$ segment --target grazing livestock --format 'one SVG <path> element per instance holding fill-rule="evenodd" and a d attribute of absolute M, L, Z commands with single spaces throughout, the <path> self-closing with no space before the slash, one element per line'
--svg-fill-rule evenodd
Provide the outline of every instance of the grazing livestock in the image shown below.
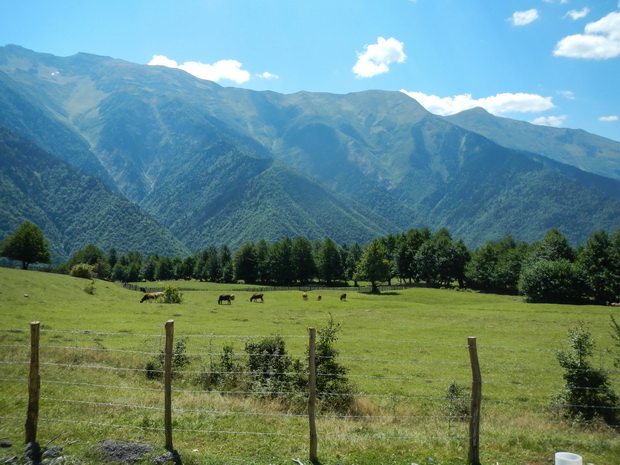
<path fill-rule="evenodd" d="M 307 293 L 303 293 L 302 296 L 303 300 L 308 300 L 308 295 Z"/>
<path fill-rule="evenodd" d="M 228 304 L 231 304 L 235 297 L 234 294 L 226 294 L 224 295 L 220 295 L 218 299 L 218 304 L 222 304 L 222 302 L 228 302 Z"/>
<path fill-rule="evenodd" d="M 251 296 L 250 301 L 251 302 L 258 302 L 259 298 L 261 302 L 264 302 L 263 297 L 263 293 L 255 293 Z"/>
<path fill-rule="evenodd" d="M 323 296 L 319 295 L 317 297 L 317 301 L 321 301 L 322 297 Z"/>
<path fill-rule="evenodd" d="M 340 299 L 342 301 L 346 301 L 347 297 L 347 295 L 348 294 L 345 293 L 341 294 Z"/>
<path fill-rule="evenodd" d="M 148 293 L 147 292 L 145 287 L 141 287 L 139 288 L 140 292 L 144 293 Z"/>
<path fill-rule="evenodd" d="M 620 307 L 620 302 L 613 302 L 609 305 L 616 307 Z"/>
<path fill-rule="evenodd" d="M 165 294 L 162 292 L 155 292 L 153 293 L 148 293 L 144 295 L 140 301 L 140 303 L 141 303 L 148 300 L 153 300 L 158 299 L 158 298 L 163 296 Z"/>

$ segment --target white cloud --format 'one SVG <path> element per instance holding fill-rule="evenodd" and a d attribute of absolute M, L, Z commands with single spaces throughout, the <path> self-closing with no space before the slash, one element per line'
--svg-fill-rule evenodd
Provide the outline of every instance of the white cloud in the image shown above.
<path fill-rule="evenodd" d="M 358 60 L 352 69 L 357 78 L 366 78 L 385 73 L 389 71 L 389 65 L 393 63 L 403 63 L 407 58 L 403 50 L 404 44 L 394 38 L 385 39 L 378 36 L 377 43 L 365 46 L 366 51 L 363 53 L 358 53 Z"/>
<path fill-rule="evenodd" d="M 609 116 L 603 116 L 598 118 L 599 121 L 604 122 L 614 122 L 619 120 L 619 117 L 616 115 L 611 115 Z"/>
<path fill-rule="evenodd" d="M 157 65 L 181 69 L 198 78 L 217 82 L 221 80 L 228 80 L 233 81 L 239 84 L 248 81 L 251 76 L 248 71 L 241 69 L 242 63 L 235 60 L 220 60 L 212 65 L 189 61 L 179 65 L 176 61 L 168 58 L 162 55 L 155 55 L 152 60 L 147 64 L 152 65 Z"/>
<path fill-rule="evenodd" d="M 267 72 L 264 72 L 259 74 L 256 76 L 262 79 L 272 80 L 276 80 L 279 79 L 279 76 L 275 74 Z"/>
<path fill-rule="evenodd" d="M 589 23 L 585 26 L 584 34 L 578 34 L 565 37 L 558 42 L 554 51 L 554 55 L 572 58 L 595 59 L 608 59 L 620 56 L 620 12 L 613 12 L 595 22 Z"/>
<path fill-rule="evenodd" d="M 565 17 L 569 17 L 573 19 L 573 20 L 577 20 L 585 17 L 589 14 L 590 10 L 588 7 L 585 7 L 581 10 L 571 10 L 566 13 Z"/>
<path fill-rule="evenodd" d="M 539 117 L 529 122 L 533 124 L 545 126 L 559 127 L 563 125 L 565 120 L 568 118 L 566 115 L 556 116 Z"/>
<path fill-rule="evenodd" d="M 419 92 L 411 92 L 400 90 L 416 100 L 430 112 L 441 115 L 451 115 L 469 109 L 477 107 L 481 107 L 493 114 L 498 115 L 510 113 L 537 113 L 555 108 L 551 97 L 544 97 L 536 94 L 518 93 L 502 93 L 492 96 L 477 99 L 473 98 L 471 94 L 463 94 L 452 97 L 441 97 L 434 95 L 429 95 Z"/>
<path fill-rule="evenodd" d="M 519 11 L 515 12 L 509 20 L 513 25 L 518 26 L 523 26 L 531 23 L 539 18 L 538 9 L 531 9 L 524 11 Z"/>
<path fill-rule="evenodd" d="M 558 91 L 558 94 L 570 100 L 575 100 L 576 97 L 573 91 L 567 90 L 560 90 L 562 91 Z"/>

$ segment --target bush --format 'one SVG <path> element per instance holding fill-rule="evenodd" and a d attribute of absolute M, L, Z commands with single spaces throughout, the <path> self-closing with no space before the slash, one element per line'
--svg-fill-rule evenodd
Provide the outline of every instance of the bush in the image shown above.
<path fill-rule="evenodd" d="M 92 279 L 94 274 L 94 267 L 95 266 L 83 263 L 81 263 L 73 266 L 70 271 L 70 276 L 87 279 Z"/>
<path fill-rule="evenodd" d="M 276 397 L 284 393 L 292 391 L 296 383 L 298 377 L 292 374 L 293 368 L 298 368 L 297 364 L 293 367 L 293 363 L 285 348 L 285 343 L 281 336 L 278 335 L 273 337 L 265 338 L 256 342 L 247 342 L 245 348 L 246 353 L 249 355 L 247 362 L 247 371 L 251 373 L 251 390 L 255 392 L 265 392 L 267 396 Z"/>
<path fill-rule="evenodd" d="M 203 389 L 207 390 L 215 388 L 227 390 L 236 389 L 242 387 L 243 383 L 243 367 L 234 352 L 232 345 L 225 345 L 222 352 L 217 359 L 211 359 L 208 370 L 200 374 L 198 378 L 198 383 Z"/>
<path fill-rule="evenodd" d="M 337 340 L 337 334 L 341 328 L 341 323 L 335 323 L 331 314 L 327 323 L 324 327 L 317 329 L 318 339 L 316 346 L 317 395 L 324 406 L 333 410 L 341 412 L 348 412 L 354 407 L 354 394 L 357 389 L 354 383 L 350 382 L 346 376 L 349 370 L 337 361 L 339 351 L 334 347 Z"/>
<path fill-rule="evenodd" d="M 602 418 L 608 425 L 617 425 L 617 420 L 614 408 L 618 405 L 618 398 L 610 387 L 607 375 L 603 370 L 593 368 L 588 360 L 592 355 L 595 344 L 588 330 L 582 324 L 568 331 L 570 351 L 558 351 L 557 356 L 559 363 L 565 370 L 563 377 L 566 383 L 563 389 L 556 399 L 564 411 L 565 416 L 574 420 L 590 422 L 597 418 Z"/>
<path fill-rule="evenodd" d="M 527 301 L 541 303 L 582 303 L 587 290 L 585 274 L 579 266 L 566 260 L 551 261 L 539 260 L 525 267 L 522 271 L 519 282 L 519 291 L 526 296 Z"/>
<path fill-rule="evenodd" d="M 164 290 L 164 303 L 175 303 L 179 304 L 183 301 L 182 293 L 178 291 L 177 287 L 171 286 L 167 286 Z"/>

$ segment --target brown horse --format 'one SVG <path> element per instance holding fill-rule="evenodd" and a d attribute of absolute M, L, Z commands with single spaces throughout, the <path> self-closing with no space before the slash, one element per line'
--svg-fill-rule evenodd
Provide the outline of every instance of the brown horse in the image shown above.
<path fill-rule="evenodd" d="M 341 294 L 340 299 L 342 301 L 346 301 L 347 297 L 347 295 L 348 294 L 345 293 Z"/>
<path fill-rule="evenodd" d="M 258 302 L 259 298 L 261 302 L 264 302 L 263 295 L 263 293 L 255 293 L 251 296 L 250 301 L 251 302 Z"/>
<path fill-rule="evenodd" d="M 228 302 L 228 304 L 231 304 L 235 297 L 234 294 L 227 294 L 223 295 L 220 295 L 218 301 L 218 305 L 221 304 L 223 303 L 221 302 Z"/>
<path fill-rule="evenodd" d="M 148 300 L 154 300 L 160 298 L 158 297 L 163 297 L 164 293 L 162 292 L 155 292 L 153 293 L 148 293 L 144 295 L 140 301 L 140 303 L 141 303 Z"/>
<path fill-rule="evenodd" d="M 308 295 L 307 293 L 303 293 L 302 296 L 303 300 L 308 300 Z"/>

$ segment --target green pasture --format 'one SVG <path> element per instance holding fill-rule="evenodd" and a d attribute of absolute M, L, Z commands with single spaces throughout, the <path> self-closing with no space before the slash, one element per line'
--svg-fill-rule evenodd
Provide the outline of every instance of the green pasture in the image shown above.
<path fill-rule="evenodd" d="M 262 288 L 264 303 L 252 303 L 250 286 L 189 282 L 149 283 L 148 288 L 162 288 L 169 283 L 183 289 L 183 304 L 139 303 L 142 294 L 110 282 L 96 281 L 94 294 L 85 293 L 88 280 L 53 274 L 0 268 L 0 439 L 10 439 L 14 447 L 0 450 L 0 461 L 21 451 L 27 399 L 29 325 L 33 320 L 41 323 L 42 395 L 39 426 L 39 443 L 64 446 L 66 453 L 86 463 L 104 463 L 93 449 L 100 440 L 116 439 L 146 442 L 164 451 L 161 381 L 144 377 L 144 365 L 163 349 L 165 321 L 174 320 L 175 341 L 184 340 L 191 363 L 174 381 L 174 444 L 185 464 L 290 463 L 293 458 L 308 462 L 308 433 L 304 396 L 300 393 L 292 404 L 250 395 L 204 392 L 195 381 L 228 343 L 241 358 L 246 342 L 281 334 L 292 357 L 304 358 L 308 342 L 308 327 L 323 328 L 331 317 L 342 326 L 336 346 L 357 390 L 356 411 L 347 417 L 322 410 L 318 419 L 319 455 L 322 464 L 416 464 L 467 464 L 468 423 L 445 417 L 445 391 L 452 381 L 468 388 L 472 384 L 467 339 L 476 336 L 483 381 L 483 398 L 480 455 L 484 464 L 552 464 L 555 451 L 566 450 L 583 455 L 585 464 L 612 465 L 620 458 L 620 433 L 602 425 L 570 425 L 549 404 L 563 384 L 562 371 L 556 359 L 556 350 L 567 348 L 567 330 L 583 322 L 597 344 L 592 364 L 609 371 L 614 390 L 620 394 L 620 374 L 613 366 L 610 313 L 620 311 L 611 307 L 525 304 L 520 297 L 420 288 L 395 290 L 373 295 L 348 289 L 346 302 L 340 301 L 341 289 L 310 290 L 308 300 L 302 300 L 302 291 Z M 216 303 L 221 293 L 236 294 L 232 305 Z"/>

